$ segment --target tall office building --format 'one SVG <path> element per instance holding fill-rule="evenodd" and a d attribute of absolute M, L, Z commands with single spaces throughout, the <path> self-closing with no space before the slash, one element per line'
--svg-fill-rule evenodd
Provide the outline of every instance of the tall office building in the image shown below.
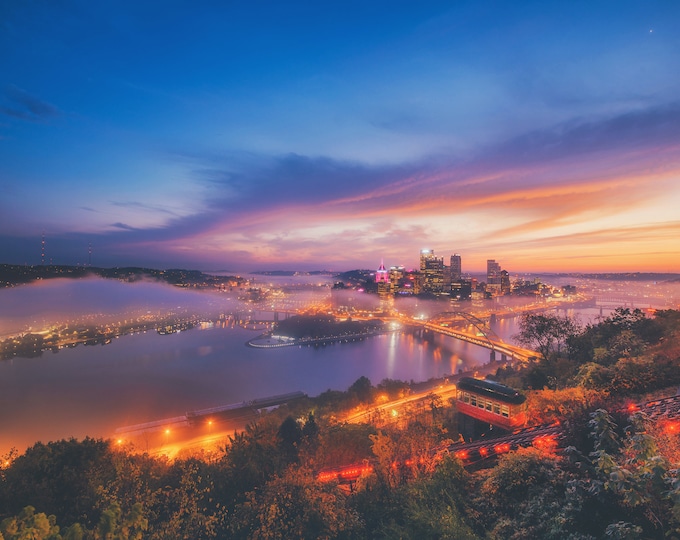
<path fill-rule="evenodd" d="M 385 267 L 382 260 L 379 269 L 376 271 L 375 280 L 378 286 L 378 293 L 381 298 L 385 299 L 390 295 L 391 291 L 391 286 L 388 272 Z"/>
<path fill-rule="evenodd" d="M 376 283 L 385 283 L 385 282 L 389 283 L 390 279 L 389 278 L 389 274 L 384 265 L 385 264 L 382 260 L 379 269 L 376 271 L 375 278 Z"/>
<path fill-rule="evenodd" d="M 459 254 L 453 254 L 450 258 L 450 262 L 451 282 L 456 283 L 460 282 L 462 274 L 462 270 L 461 255 Z"/>
<path fill-rule="evenodd" d="M 420 268 L 422 279 L 423 291 L 437 294 L 443 292 L 444 280 L 444 266 L 443 257 L 439 257 L 435 256 L 434 251 L 427 249 L 422 249 L 420 255 Z"/>
<path fill-rule="evenodd" d="M 506 270 L 501 270 L 500 274 L 501 292 L 504 295 L 511 293 L 511 284 L 509 272 Z"/>
<path fill-rule="evenodd" d="M 403 266 L 391 266 L 389 272 L 390 289 L 393 294 L 402 292 L 404 275 L 405 271 Z"/>
<path fill-rule="evenodd" d="M 500 284 L 501 272 L 501 265 L 494 260 L 487 260 L 487 284 Z"/>
<path fill-rule="evenodd" d="M 501 294 L 502 272 L 500 264 L 493 260 L 487 260 L 487 278 L 486 291 L 494 295 L 498 295 Z"/>

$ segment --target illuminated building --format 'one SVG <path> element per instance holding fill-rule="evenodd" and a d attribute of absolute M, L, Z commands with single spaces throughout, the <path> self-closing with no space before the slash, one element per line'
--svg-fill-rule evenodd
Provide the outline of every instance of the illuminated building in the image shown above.
<path fill-rule="evenodd" d="M 382 260 L 379 269 L 376 271 L 375 278 L 376 283 L 389 283 L 390 281 L 389 275 L 387 270 L 386 270 L 383 262 Z"/>
<path fill-rule="evenodd" d="M 448 281 L 445 285 L 445 291 L 450 291 L 453 296 L 460 298 L 461 296 L 461 289 L 463 285 L 462 281 L 462 271 L 461 258 L 460 254 L 453 254 L 450 258 L 450 265 L 448 268 Z M 469 298 L 469 292 L 466 296 Z"/>
<path fill-rule="evenodd" d="M 385 298 L 390 295 L 391 291 L 391 285 L 388 271 L 386 270 L 383 262 L 381 260 L 381 264 L 378 270 L 376 271 L 375 280 L 378 286 L 378 293 L 381 298 Z"/>
<path fill-rule="evenodd" d="M 460 282 L 462 274 L 462 270 L 461 255 L 459 254 L 455 254 L 450 257 L 450 262 L 451 282 L 454 283 Z"/>
<path fill-rule="evenodd" d="M 487 260 L 487 283 L 486 288 L 487 292 L 495 296 L 501 294 L 501 269 L 500 264 L 493 260 Z"/>
<path fill-rule="evenodd" d="M 404 266 L 391 266 L 389 272 L 390 289 L 393 294 L 402 292 L 403 287 L 404 273 Z"/>
<path fill-rule="evenodd" d="M 411 294 L 416 295 L 420 294 L 421 290 L 421 275 L 418 271 L 410 270 L 406 272 L 405 271 L 403 283 L 404 281 L 403 292 L 411 291 Z"/>
<path fill-rule="evenodd" d="M 420 254 L 420 268 L 422 279 L 422 290 L 429 293 L 438 294 L 443 292 L 444 284 L 444 265 L 442 257 L 436 257 L 433 250 L 423 249 Z"/>
<path fill-rule="evenodd" d="M 500 274 L 501 284 L 501 293 L 505 295 L 506 294 L 510 294 L 511 290 L 511 285 L 510 278 L 509 274 L 507 270 L 501 270 Z"/>

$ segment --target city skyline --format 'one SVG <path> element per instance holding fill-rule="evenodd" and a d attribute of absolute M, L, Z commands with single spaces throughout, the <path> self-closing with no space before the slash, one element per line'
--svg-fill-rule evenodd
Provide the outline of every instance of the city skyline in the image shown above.
<path fill-rule="evenodd" d="M 45 263 L 241 271 L 377 268 L 377 262 L 417 267 L 417 254 L 425 245 L 439 255 L 463 255 L 465 271 L 483 272 L 490 257 L 512 272 L 676 272 L 680 266 L 680 101 L 680 5 L 664 2 L 539 3 L 466 2 L 316 4 L 304 1 L 266 6 L 215 3 L 198 9 L 182 2 L 89 3 L 75 0 L 59 4 L 14 2 L 3 8 L 0 49 L 0 263 L 41 264 L 43 234 Z"/>

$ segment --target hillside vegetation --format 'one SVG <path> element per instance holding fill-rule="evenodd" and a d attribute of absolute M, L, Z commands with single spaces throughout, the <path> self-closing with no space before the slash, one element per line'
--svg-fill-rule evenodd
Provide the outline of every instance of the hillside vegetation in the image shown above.
<path fill-rule="evenodd" d="M 602 321 L 582 328 L 567 319 L 545 315 L 526 315 L 519 338 L 542 353 L 534 365 L 502 367 L 494 377 L 527 393 L 531 422 L 562 421 L 568 435 L 562 447 L 525 448 L 506 454 L 476 470 L 466 470 L 456 458 L 438 451 L 458 438 L 456 407 L 433 398 L 396 423 L 352 424 L 340 421 L 347 412 L 408 393 L 408 384 L 386 380 L 375 386 L 363 376 L 345 392 L 330 391 L 263 416 L 261 421 L 230 437 L 218 454 L 202 454 L 172 461 L 124 450 L 105 440 L 65 440 L 35 445 L 21 455 L 6 455 L 0 474 L 0 537 L 4 539 L 209 539 L 343 538 L 352 539 L 475 539 L 545 539 L 680 538 L 680 421 L 651 422 L 638 412 L 630 416 L 621 406 L 651 395 L 672 395 L 680 381 L 680 311 L 666 310 L 649 317 L 640 311 L 621 309 Z M 317 472 L 354 463 L 373 463 L 373 472 L 362 477 L 350 487 L 319 481 Z"/>

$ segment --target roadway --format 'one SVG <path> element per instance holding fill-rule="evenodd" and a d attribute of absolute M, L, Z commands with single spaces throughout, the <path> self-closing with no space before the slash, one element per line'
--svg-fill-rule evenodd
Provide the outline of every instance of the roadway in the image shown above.
<path fill-rule="evenodd" d="M 466 332 L 460 329 L 456 329 L 446 326 L 442 326 L 442 323 L 435 323 L 425 322 L 422 326 L 428 330 L 445 335 L 483 347 L 499 353 L 514 360 L 518 360 L 525 363 L 529 361 L 533 358 L 537 358 L 541 355 L 535 351 L 509 344 L 501 341 L 497 341 L 485 336 L 480 337 L 479 335 Z"/>

